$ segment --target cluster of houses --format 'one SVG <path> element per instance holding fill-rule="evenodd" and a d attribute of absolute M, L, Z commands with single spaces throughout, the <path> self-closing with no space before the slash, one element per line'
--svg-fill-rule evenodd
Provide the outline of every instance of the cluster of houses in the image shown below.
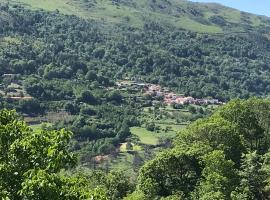
<path fill-rule="evenodd" d="M 187 97 L 179 95 L 175 95 L 174 93 L 166 95 L 165 94 L 164 103 L 168 105 L 176 104 L 180 104 L 182 105 L 187 104 L 204 105 L 214 104 L 218 105 L 219 104 L 223 104 L 217 99 L 196 99 L 192 97 Z"/>
<path fill-rule="evenodd" d="M 138 90 L 143 91 L 145 95 L 150 95 L 159 99 L 160 100 L 162 100 L 164 104 L 168 105 L 179 104 L 183 105 L 185 104 L 206 105 L 210 104 L 214 104 L 219 105 L 224 103 L 222 102 L 217 99 L 197 99 L 190 96 L 187 97 L 183 95 L 177 94 L 173 92 L 172 92 L 167 88 L 161 87 L 160 85 L 154 84 L 150 84 L 141 82 L 133 81 L 122 81 L 116 83 L 118 89 L 130 88 L 140 91 Z"/>
<path fill-rule="evenodd" d="M 137 90 L 137 91 L 145 89 L 146 86 L 147 88 L 149 84 L 144 83 L 135 81 L 123 80 L 125 81 L 122 81 L 116 82 L 117 89 L 121 89 L 119 90 L 123 89 L 124 90 L 128 88 L 133 90 Z"/>

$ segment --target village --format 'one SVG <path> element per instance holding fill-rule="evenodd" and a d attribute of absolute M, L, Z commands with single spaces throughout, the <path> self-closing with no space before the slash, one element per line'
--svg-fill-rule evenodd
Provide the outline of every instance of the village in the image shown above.
<path fill-rule="evenodd" d="M 201 105 L 220 105 L 225 104 L 217 99 L 208 99 L 204 98 L 200 99 L 189 96 L 186 96 L 182 94 L 178 94 L 172 91 L 165 87 L 163 87 L 157 84 L 152 84 L 143 82 L 140 80 L 131 80 L 127 78 L 127 79 L 116 82 L 116 86 L 108 89 L 113 90 L 113 89 L 122 90 L 127 90 L 140 91 L 145 95 L 149 95 L 156 100 L 161 101 L 166 105 L 172 106 L 173 105 L 184 105 L 188 104 Z M 19 75 L 13 74 L 6 74 L 2 75 L 3 82 L 8 84 L 0 84 L 0 96 L 6 98 L 15 100 L 20 99 L 32 99 L 32 97 L 26 94 L 21 85 L 18 81 L 17 77 L 15 77 Z M 7 87 L 3 85 L 8 85 Z"/>
<path fill-rule="evenodd" d="M 163 104 L 171 106 L 172 105 L 183 105 L 187 104 L 202 105 L 220 105 L 225 104 L 217 99 L 198 99 L 190 96 L 186 96 L 182 94 L 178 94 L 169 90 L 169 89 L 156 84 L 145 83 L 140 81 L 127 80 L 123 80 L 123 81 L 116 82 L 116 85 L 117 89 L 122 90 L 130 89 L 143 92 L 144 95 L 149 95 L 156 99 L 160 100 Z"/>

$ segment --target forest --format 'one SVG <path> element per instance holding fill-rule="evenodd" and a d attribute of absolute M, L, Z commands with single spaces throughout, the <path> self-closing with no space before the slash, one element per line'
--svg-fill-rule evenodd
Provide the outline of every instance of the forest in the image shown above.
<path fill-rule="evenodd" d="M 269 100 L 253 98 L 248 100 L 233 100 L 221 107 L 213 114 L 206 118 L 197 120 L 178 133 L 174 141 L 174 147 L 161 152 L 153 159 L 145 163 L 140 170 L 138 178 L 134 181 L 120 171 L 111 171 L 107 173 L 98 170 L 90 171 L 83 168 L 76 168 L 76 155 L 66 149 L 72 133 L 63 129 L 56 131 L 44 130 L 40 132 L 35 132 L 22 121 L 14 111 L 0 110 L 1 169 L 0 186 L 2 199 L 95 199 L 99 200 L 116 199 L 134 200 L 167 199 L 173 200 L 180 199 L 232 199 L 236 200 L 243 199 L 269 199 L 269 187 L 270 181 L 269 172 L 270 167 L 269 156 L 269 127 L 270 117 L 269 113 L 270 105 Z"/>
<path fill-rule="evenodd" d="M 41 100 L 65 100 L 72 99 L 78 93 L 75 89 L 68 87 L 75 82 L 79 85 L 78 80 L 89 81 L 89 86 L 110 86 L 118 79 L 129 77 L 138 77 L 148 82 L 155 83 L 169 87 L 182 93 L 196 97 L 211 97 L 226 100 L 237 97 L 244 98 L 260 95 L 267 95 L 269 91 L 269 43 L 267 28 L 263 26 L 243 33 L 209 34 L 198 33 L 175 28 L 155 21 L 146 21 L 141 29 L 126 25 L 122 25 L 110 27 L 97 21 L 86 20 L 73 16 L 62 15 L 60 12 L 32 11 L 19 7 L 1 6 L 2 24 L 0 32 L 2 36 L 1 45 L 1 74 L 19 74 L 27 92 L 32 96 Z"/>
<path fill-rule="evenodd" d="M 0 198 L 5 199 L 36 199 L 147 200 L 155 199 L 160 200 L 198 199 L 203 200 L 242 200 L 257 199 L 262 200 L 270 198 L 270 157 L 269 150 L 270 104 L 269 100 L 270 86 L 270 19 L 211 4 L 197 4 L 186 1 L 168 0 L 125 0 L 85 0 L 55 0 L 55 5 L 49 0 L 39 3 L 29 0 L 9 1 L 0 0 L 0 171 Z M 165 103 L 163 95 L 156 91 L 148 94 L 145 85 L 154 85 L 177 97 L 216 100 L 221 103 Z"/>

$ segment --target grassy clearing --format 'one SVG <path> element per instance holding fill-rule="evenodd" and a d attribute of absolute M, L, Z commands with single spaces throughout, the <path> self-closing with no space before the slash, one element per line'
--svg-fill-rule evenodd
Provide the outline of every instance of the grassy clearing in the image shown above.
<path fill-rule="evenodd" d="M 169 124 L 157 123 L 155 124 L 159 126 L 163 129 L 167 128 L 165 127 L 169 127 L 171 128 L 171 132 L 170 130 L 169 132 L 164 134 L 166 136 L 174 136 L 175 134 L 176 133 L 180 131 L 181 130 L 187 126 L 184 124 Z"/>
<path fill-rule="evenodd" d="M 136 152 L 141 151 L 142 151 L 142 147 L 139 145 L 133 145 L 133 151 L 138 151 Z"/>
<path fill-rule="evenodd" d="M 179 22 L 177 19 L 176 23 L 180 28 L 184 28 L 191 31 L 194 31 L 202 33 L 221 33 L 224 31 L 219 26 L 209 25 L 205 25 L 197 22 L 187 17 L 183 17 L 179 19 Z"/>
<path fill-rule="evenodd" d="M 135 151 L 141 151 L 142 149 L 142 147 L 138 145 L 136 145 L 133 143 L 126 143 L 128 142 L 124 143 L 121 144 L 119 150 L 120 148 L 120 152 Z"/>
<path fill-rule="evenodd" d="M 131 129 L 131 133 L 139 137 L 140 141 L 141 141 L 141 143 L 148 145 L 157 145 L 158 143 L 158 134 L 153 132 L 151 132 L 145 129 L 146 128 L 138 127 L 132 127 Z"/>
<path fill-rule="evenodd" d="M 108 165 L 110 171 L 111 170 L 119 170 L 123 172 L 124 173 L 130 174 L 130 175 L 134 174 L 134 172 L 132 168 L 132 165 L 134 156 L 131 154 L 126 152 L 122 152 L 114 159 L 109 161 Z"/>
<path fill-rule="evenodd" d="M 121 153 L 116 157 L 117 158 L 111 161 L 112 167 L 111 165 L 112 169 L 127 169 L 130 167 L 126 167 L 132 165 L 132 161 L 133 157 L 132 154 L 126 153 Z"/>
<path fill-rule="evenodd" d="M 37 9 L 42 9 L 50 11 L 54 11 L 57 9 L 64 14 L 73 14 L 80 15 L 80 11 L 76 9 L 77 8 L 71 5 L 71 1 L 65 0 L 44 0 L 40 1 L 34 0 L 16 0 L 12 2 L 14 2 L 23 4 L 30 7 L 30 8 Z M 3 1 L 5 0 L 1 0 Z"/>
<path fill-rule="evenodd" d="M 53 125 L 50 123 L 42 123 L 40 124 L 30 125 L 31 129 L 35 132 L 39 132 L 42 131 L 43 126 L 44 127 L 49 127 Z"/>
<path fill-rule="evenodd" d="M 159 138 L 172 138 L 175 136 L 176 132 L 175 130 L 178 130 L 179 127 L 176 125 L 170 125 L 172 128 L 172 130 L 166 133 L 162 131 L 158 132 L 152 132 L 145 129 L 147 128 L 139 127 L 132 127 L 131 129 L 131 133 L 139 137 L 140 140 L 142 144 L 151 145 L 157 145 L 159 142 Z M 163 129 L 163 126 L 165 129 L 165 125 L 159 124 L 156 125 L 160 125 Z"/>

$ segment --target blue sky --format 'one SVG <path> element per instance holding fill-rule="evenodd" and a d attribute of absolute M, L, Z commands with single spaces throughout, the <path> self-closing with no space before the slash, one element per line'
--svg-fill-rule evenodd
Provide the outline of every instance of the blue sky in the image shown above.
<path fill-rule="evenodd" d="M 257 14 L 261 15 L 265 15 L 270 17 L 270 0 L 193 0 L 191 1 L 200 2 L 213 2 L 220 3 L 227 6 L 235 8 L 239 10 Z"/>

